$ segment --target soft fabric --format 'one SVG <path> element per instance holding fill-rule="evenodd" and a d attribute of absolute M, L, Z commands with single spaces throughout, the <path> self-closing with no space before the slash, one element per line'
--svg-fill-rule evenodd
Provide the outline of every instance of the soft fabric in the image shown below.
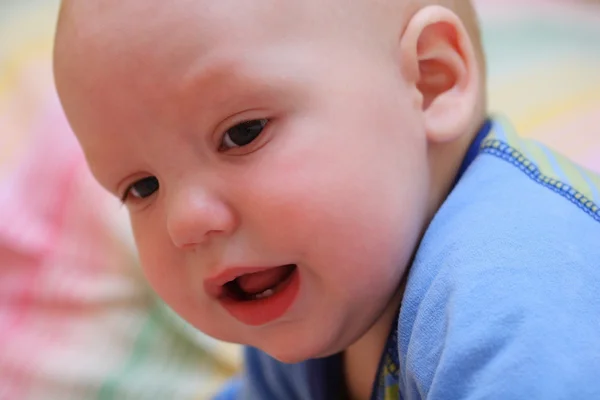
<path fill-rule="evenodd" d="M 58 0 L 20 0 L 0 2 L 0 194 L 3 221 L 0 225 L 0 338 L 0 399 L 39 400 L 134 399 L 205 399 L 237 364 L 237 348 L 217 343 L 195 332 L 171 314 L 146 285 L 138 267 L 127 226 L 127 216 L 93 181 L 59 106 L 53 89 L 50 57 Z M 506 112 L 522 134 L 542 140 L 593 169 L 600 171 L 600 10 L 592 1 L 556 0 L 477 0 L 482 17 L 484 40 L 489 58 L 490 109 Z"/>
<path fill-rule="evenodd" d="M 489 135 L 481 141 L 479 154 L 470 165 L 426 231 L 410 271 L 395 333 L 398 359 L 399 390 L 393 393 L 387 388 L 376 392 L 373 400 L 403 400 L 489 399 L 518 400 L 526 398 L 547 400 L 600 398 L 600 381 L 596 378 L 600 367 L 600 298 L 597 294 L 600 284 L 600 177 L 584 170 L 540 144 L 519 138 L 507 123 L 495 120 Z M 339 386 L 340 375 L 331 371 L 335 357 L 291 365 L 280 363 L 255 349 L 247 349 L 247 377 L 220 399 L 328 399 Z"/>
<path fill-rule="evenodd" d="M 398 326 L 402 393 L 404 399 L 575 399 L 600 398 L 600 381 L 596 378 L 600 367 L 600 298 L 597 294 L 600 284 L 600 180 L 538 144 L 519 140 L 506 125 L 495 124 L 493 135 L 483 142 L 482 153 L 472 165 L 437 215 L 424 238 L 409 277 Z"/>
<path fill-rule="evenodd" d="M 598 40 L 600 36 L 600 2 L 595 0 L 475 0 L 481 18 L 483 41 L 487 57 L 489 100 L 489 110 L 507 115 L 521 135 L 539 140 L 588 168 L 600 172 L 600 72 L 600 46 Z"/>
<path fill-rule="evenodd" d="M 120 227 L 127 225 L 126 211 L 93 180 L 81 151 L 64 117 L 53 87 L 50 59 L 53 27 L 58 1 L 18 1 L 0 3 L 0 400 L 17 400 L 206 399 L 232 374 L 235 359 L 224 346 L 194 330 L 175 316 L 150 290 L 135 258 L 128 232 Z"/>

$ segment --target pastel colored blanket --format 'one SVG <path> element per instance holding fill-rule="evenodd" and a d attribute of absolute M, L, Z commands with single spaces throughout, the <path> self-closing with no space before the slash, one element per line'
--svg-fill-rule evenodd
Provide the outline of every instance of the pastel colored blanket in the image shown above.
<path fill-rule="evenodd" d="M 0 338 L 0 400 L 78 399 L 205 399 L 239 364 L 237 349 L 211 340 L 193 330 L 171 313 L 146 286 L 133 252 L 131 238 L 123 210 L 94 183 L 61 112 L 52 84 L 50 56 L 57 0 L 24 0 L 0 3 Z M 507 114 L 522 133 L 538 139 L 600 172 L 600 45 L 600 7 L 589 2 L 479 0 L 489 64 L 490 109 Z"/>

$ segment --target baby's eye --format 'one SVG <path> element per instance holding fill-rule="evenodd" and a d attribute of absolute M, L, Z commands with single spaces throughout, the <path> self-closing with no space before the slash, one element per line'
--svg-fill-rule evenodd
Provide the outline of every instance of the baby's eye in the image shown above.
<path fill-rule="evenodd" d="M 233 148 L 246 146 L 256 139 L 261 134 L 268 122 L 268 119 L 257 119 L 243 122 L 233 127 L 226 131 L 221 143 L 220 150 L 227 150 Z"/>
<path fill-rule="evenodd" d="M 148 197 L 158 190 L 159 186 L 159 183 L 156 177 L 148 177 L 137 181 L 128 187 L 123 196 L 123 203 L 130 197 L 137 199 L 143 199 Z"/>

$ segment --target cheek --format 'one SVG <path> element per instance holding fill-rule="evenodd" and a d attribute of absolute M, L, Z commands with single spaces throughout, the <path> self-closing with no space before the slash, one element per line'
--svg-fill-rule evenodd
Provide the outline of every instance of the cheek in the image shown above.
<path fill-rule="evenodd" d="M 163 301 L 179 315 L 198 329 L 208 335 L 222 340 L 236 342 L 239 338 L 237 332 L 230 326 L 228 320 L 223 318 L 223 310 L 216 304 L 208 300 L 201 286 L 203 279 L 202 259 L 196 258 L 186 258 L 186 254 L 179 251 L 169 243 L 169 239 L 165 232 L 164 226 L 153 225 L 152 218 L 144 218 L 144 221 L 131 220 L 133 227 L 143 272 L 150 285 Z"/>
<path fill-rule="evenodd" d="M 246 184 L 240 183 L 240 196 L 244 196 L 240 206 L 248 224 L 263 240 L 317 269 L 317 279 L 328 280 L 335 279 L 345 286 L 367 286 L 398 278 L 400 264 L 406 263 L 411 254 L 423 220 L 427 179 L 424 145 L 409 142 L 413 136 L 406 134 L 407 140 L 398 139 L 404 127 L 397 126 L 396 117 L 379 118 L 377 124 L 365 118 L 328 118 L 326 123 L 320 120 L 312 124 L 292 128 L 286 133 L 291 139 L 263 158 L 260 166 L 247 175 Z M 403 153 L 402 148 L 412 150 Z M 382 269 L 374 274 L 374 268 Z"/>
<path fill-rule="evenodd" d="M 176 295 L 178 287 L 181 290 L 181 284 L 185 279 L 184 273 L 185 269 L 176 256 L 163 232 L 165 226 L 159 226 L 156 221 L 153 217 L 132 217 L 132 226 L 143 272 L 150 285 L 157 293 L 162 298 L 171 305 L 177 301 Z"/>
<path fill-rule="evenodd" d="M 159 296 L 176 309 L 181 307 L 182 299 L 188 290 L 190 280 L 189 271 L 182 256 L 171 243 L 166 231 L 164 224 L 159 223 L 160 217 L 156 211 L 152 215 L 132 216 L 131 221 L 142 268 L 145 275 L 152 288 L 156 291 Z"/>
<path fill-rule="evenodd" d="M 242 228 L 245 237 L 254 238 L 266 250 L 265 254 L 276 253 L 289 257 L 285 262 L 300 263 L 306 284 L 299 309 L 310 310 L 310 316 L 302 317 L 312 328 L 306 333 L 305 354 L 322 355 L 353 341 L 365 331 L 383 311 L 400 282 L 418 239 L 425 213 L 425 198 L 427 184 L 426 163 L 421 164 L 421 158 L 408 154 L 404 158 L 384 145 L 390 143 L 384 138 L 371 138 L 365 142 L 347 137 L 345 146 L 339 146 L 339 135 L 336 140 L 322 139 L 310 146 L 295 145 L 291 151 L 281 151 L 277 156 L 263 158 L 260 168 L 256 168 L 239 187 L 244 200 L 238 207 L 243 219 Z M 316 320 L 320 326 L 318 335 L 314 333 Z M 273 346 L 270 340 L 265 346 Z"/>

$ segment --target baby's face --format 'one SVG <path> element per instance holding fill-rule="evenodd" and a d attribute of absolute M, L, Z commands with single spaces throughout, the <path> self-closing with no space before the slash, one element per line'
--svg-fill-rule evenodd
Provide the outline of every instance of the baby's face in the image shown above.
<path fill-rule="evenodd" d="M 286 362 L 337 353 L 364 334 L 385 311 L 396 293 L 424 223 L 428 182 L 427 148 L 417 103 L 404 84 L 392 54 L 355 32 L 355 25 L 342 26 L 319 1 L 273 2 L 261 7 L 250 1 L 149 1 L 123 1 L 102 9 L 87 1 L 76 4 L 91 18 L 73 22 L 67 43 L 59 49 L 56 74 L 63 103 L 96 177 L 103 186 L 126 201 L 144 271 L 153 288 L 173 309 L 200 330 L 216 338 L 257 347 Z"/>

